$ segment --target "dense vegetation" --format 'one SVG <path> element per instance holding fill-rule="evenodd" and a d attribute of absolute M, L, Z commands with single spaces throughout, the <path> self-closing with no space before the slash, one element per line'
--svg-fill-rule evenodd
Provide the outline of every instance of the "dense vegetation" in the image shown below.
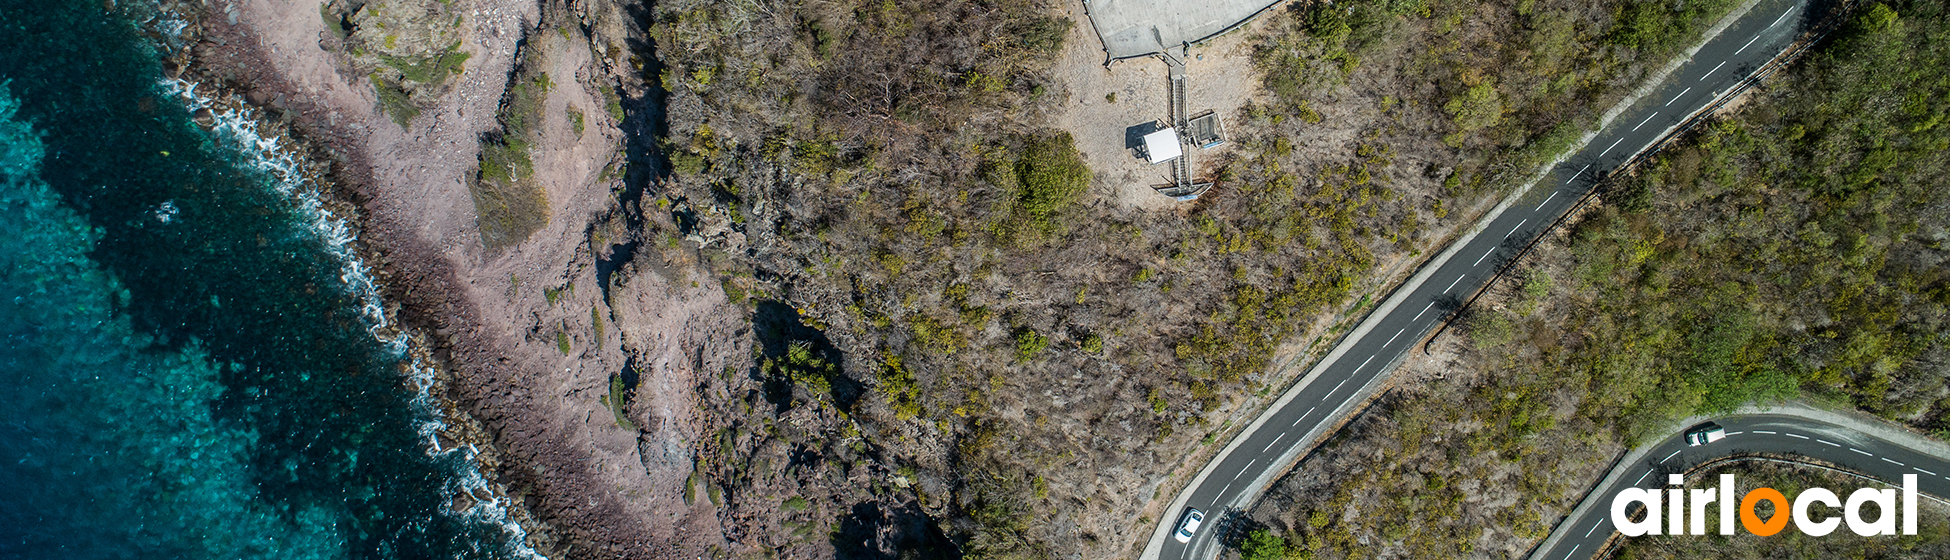
<path fill-rule="evenodd" d="M 1916 0 L 1860 7 L 1837 35 L 1744 106 L 1611 185 L 1603 205 L 1581 218 L 1567 238 L 1544 244 L 1525 268 L 1468 318 L 1466 351 L 1451 365 L 1430 365 L 1447 377 L 1401 390 L 1281 485 L 1263 520 L 1290 543 L 1281 550 L 1292 558 L 1445 557 L 1520 553 L 1541 538 L 1623 447 L 1668 433 L 1678 418 L 1799 395 L 1848 405 L 1922 428 L 1942 430 L 1945 420 L 1946 319 L 1950 319 L 1950 228 L 1949 128 L 1940 126 L 1950 83 L 1937 69 L 1950 62 L 1950 16 L 1941 0 Z M 1491 496 L 1524 496 L 1513 504 Z"/>
<path fill-rule="evenodd" d="M 1048 129 L 1045 117 L 1074 99 L 1051 67 L 1075 22 L 1056 16 L 1055 5 L 1031 0 L 966 0 L 924 4 L 858 1 L 811 4 L 751 1 L 658 3 L 648 20 L 660 65 L 639 65 L 669 93 L 669 131 L 661 143 L 673 174 L 644 200 L 651 246 L 675 256 L 697 250 L 737 301 L 783 301 L 834 341 L 838 374 L 800 375 L 794 384 L 814 393 L 852 380 L 876 389 L 845 409 L 844 423 L 781 444 L 846 463 L 863 456 L 820 434 L 855 430 L 876 449 L 874 468 L 907 473 L 894 488 L 798 487 L 812 504 L 794 524 L 860 500 L 907 504 L 937 519 L 960 553 L 972 557 L 1122 556 L 1149 534 L 1144 488 L 1176 491 L 1165 474 L 1235 428 L 1226 420 L 1288 381 L 1269 367 L 1280 345 L 1318 349 L 1390 280 L 1376 273 L 1413 260 L 1578 137 L 1581 127 L 1732 5 L 1697 1 L 1677 12 L 1661 3 L 1526 1 L 1513 6 L 1464 1 L 1304 4 L 1272 16 L 1255 52 L 1278 102 L 1251 108 L 1229 123 L 1234 143 L 1214 173 L 1220 187 L 1178 212 L 1138 212 L 1104 199 L 1066 132 Z M 778 410 L 731 405 L 708 420 L 753 446 L 773 446 Z M 778 483 L 728 449 L 705 476 L 728 490 Z M 744 380 L 726 380 L 725 395 L 766 379 L 793 379 L 787 340 Z M 756 511 L 777 503 L 734 498 L 732 517 L 759 526 Z M 768 548 L 821 546 L 754 527 Z M 1071 519 L 1069 526 L 1025 522 L 1021 519 Z M 1639 30 L 1619 32 L 1628 11 Z"/>
<path fill-rule="evenodd" d="M 1492 6 L 1461 0 L 1382 0 L 1362 2 L 1296 3 L 1277 24 L 1285 31 L 1262 43 L 1255 56 L 1267 86 L 1288 113 L 1309 124 L 1322 120 L 1314 105 L 1334 102 L 1350 90 L 1381 98 L 1380 110 L 1399 112 L 1401 104 L 1437 111 L 1444 119 L 1399 123 L 1395 127 L 1422 128 L 1463 152 L 1444 186 L 1467 195 L 1487 190 L 1501 193 L 1570 146 L 1583 130 L 1595 126 L 1598 114 L 1662 66 L 1736 5 L 1737 0 L 1579 2 L 1535 0 Z"/>

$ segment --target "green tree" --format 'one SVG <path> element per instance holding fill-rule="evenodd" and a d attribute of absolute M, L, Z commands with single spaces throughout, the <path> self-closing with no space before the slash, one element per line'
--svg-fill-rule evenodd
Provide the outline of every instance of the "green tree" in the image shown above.
<path fill-rule="evenodd" d="M 1501 120 L 1504 108 L 1502 96 L 1495 86 L 1494 81 L 1486 81 L 1470 87 L 1445 104 L 1443 109 L 1452 116 L 1456 124 L 1465 132 L 1477 130 L 1497 125 Z"/>
<path fill-rule="evenodd" d="M 1270 531 L 1262 528 L 1250 531 L 1240 545 L 1241 560 L 1283 560 L 1286 556 L 1288 544 L 1285 539 L 1275 535 Z"/>
<path fill-rule="evenodd" d="M 1091 174 L 1068 132 L 1031 141 L 1014 163 L 1011 176 L 991 179 L 1013 189 L 1009 201 L 1010 210 L 1003 223 L 998 224 L 999 232 L 1019 246 L 1038 245 L 1052 237 L 1060 236 L 1064 230 L 1060 217 L 1088 189 Z"/>

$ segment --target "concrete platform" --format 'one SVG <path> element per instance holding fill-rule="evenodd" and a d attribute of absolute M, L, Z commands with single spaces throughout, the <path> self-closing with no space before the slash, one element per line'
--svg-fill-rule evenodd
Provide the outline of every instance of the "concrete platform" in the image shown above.
<path fill-rule="evenodd" d="M 1085 0 L 1086 9 L 1111 61 L 1161 53 L 1170 48 L 1203 41 L 1226 31 L 1279 3 L 1275 0 Z"/>

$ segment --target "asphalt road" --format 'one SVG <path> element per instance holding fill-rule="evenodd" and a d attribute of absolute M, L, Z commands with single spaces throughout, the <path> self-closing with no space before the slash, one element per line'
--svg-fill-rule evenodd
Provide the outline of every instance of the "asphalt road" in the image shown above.
<path fill-rule="evenodd" d="M 1534 552 L 1530 558 L 1538 560 L 1559 560 L 1595 557 L 1615 530 L 1610 519 L 1610 499 L 1625 488 L 1668 488 L 1665 474 L 1679 473 L 1715 459 L 1742 454 L 1790 455 L 1811 458 L 1887 482 L 1900 484 L 1904 474 L 1916 474 L 1919 493 L 1936 496 L 1950 496 L 1950 462 L 1902 445 L 1838 425 L 1793 416 L 1761 414 L 1714 420 L 1728 431 L 1726 439 L 1694 448 L 1684 443 L 1683 432 L 1661 442 L 1644 455 L 1644 460 L 1616 467 L 1625 471 L 1595 493 L 1592 507 L 1581 516 L 1560 523 L 1561 539 Z M 1857 487 L 1829 488 L 1844 497 Z M 1717 535 L 1717 523 L 1710 523 L 1709 531 Z M 1865 481 L 1861 488 L 1878 486 Z"/>
<path fill-rule="evenodd" d="M 1339 355 L 1293 397 L 1213 460 L 1218 464 L 1190 490 L 1185 506 L 1207 511 L 1208 520 L 1188 545 L 1167 537 L 1161 545 L 1148 546 L 1145 559 L 1213 558 L 1222 548 L 1219 537 L 1257 498 L 1263 484 L 1286 467 L 1283 457 L 1352 411 L 1348 405 L 1364 388 L 1385 374 L 1454 308 L 1496 273 L 1497 268 L 1566 211 L 1606 173 L 1622 165 L 1667 135 L 1674 127 L 1739 84 L 1792 44 L 1806 27 L 1803 15 L 1810 0 L 1760 0 L 1633 106 L 1626 109 L 1579 152 L 1554 168 L 1526 199 L 1508 208 L 1455 253 L 1403 299 L 1362 336 L 1351 336 L 1340 344 Z M 1161 527 L 1174 526 L 1183 514 L 1182 508 L 1159 520 Z"/>

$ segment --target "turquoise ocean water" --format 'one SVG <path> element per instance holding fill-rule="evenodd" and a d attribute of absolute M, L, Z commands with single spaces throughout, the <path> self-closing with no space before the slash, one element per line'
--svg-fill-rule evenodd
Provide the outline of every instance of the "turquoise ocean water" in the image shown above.
<path fill-rule="evenodd" d="M 465 450 L 436 450 L 431 435 L 439 423 L 425 394 L 427 374 L 405 353 L 405 339 L 391 332 L 364 267 L 349 248 L 353 229 L 324 211 L 293 163 L 246 120 L 225 113 L 215 131 L 198 128 L 188 116 L 200 102 L 187 84 L 165 80 L 157 60 L 171 23 L 150 10 L 92 0 L 0 0 L 0 406 L 0 558 L 512 558 L 532 555 L 492 498 L 455 512 L 453 496 L 484 487 Z"/>

